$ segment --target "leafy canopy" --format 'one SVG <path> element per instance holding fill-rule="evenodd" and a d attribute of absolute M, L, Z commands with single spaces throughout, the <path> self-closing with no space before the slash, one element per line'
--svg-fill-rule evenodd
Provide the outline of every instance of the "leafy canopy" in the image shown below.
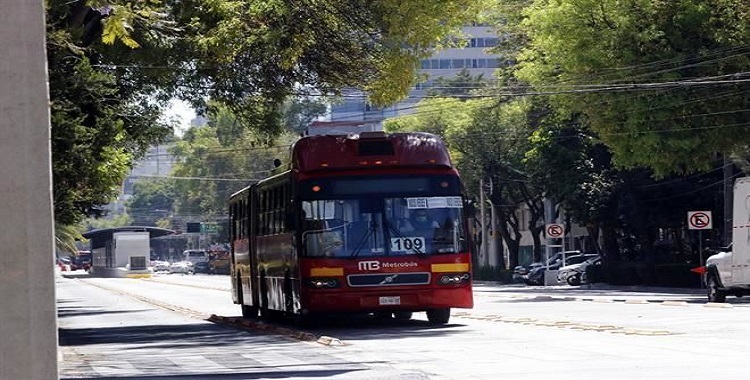
<path fill-rule="evenodd" d="M 688 173 L 710 169 L 717 152 L 730 153 L 750 144 L 750 136 L 744 132 L 750 119 L 750 98 L 745 95 L 750 88 L 746 79 L 750 66 L 750 4 L 743 0 L 688 0 L 666 1 L 638 0 L 625 2 L 617 0 L 537 0 L 527 2 L 515 31 L 526 37 L 527 43 L 519 53 L 516 76 L 541 90 L 561 94 L 555 97 L 555 105 L 584 114 L 584 120 L 612 150 L 615 163 L 624 167 L 649 166 L 658 177 L 673 173 Z"/>

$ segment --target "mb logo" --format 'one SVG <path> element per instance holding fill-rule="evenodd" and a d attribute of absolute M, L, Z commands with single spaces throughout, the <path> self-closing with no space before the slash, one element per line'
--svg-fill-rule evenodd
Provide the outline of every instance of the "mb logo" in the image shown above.
<path fill-rule="evenodd" d="M 375 270 L 379 270 L 381 266 L 379 261 L 361 261 L 359 262 L 358 263 L 358 269 L 361 270 L 370 271 Z"/>

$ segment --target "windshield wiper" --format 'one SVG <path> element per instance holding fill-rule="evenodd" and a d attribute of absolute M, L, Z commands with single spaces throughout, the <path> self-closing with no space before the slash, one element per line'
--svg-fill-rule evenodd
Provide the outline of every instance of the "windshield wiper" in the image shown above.
<path fill-rule="evenodd" d="M 406 238 L 397 228 L 393 226 L 387 218 L 384 218 L 383 221 L 384 225 L 387 227 L 389 232 L 390 232 L 397 237 L 402 239 L 406 239 Z M 421 257 L 425 257 L 426 253 L 415 247 L 412 247 L 412 251 L 414 251 L 417 256 Z"/>
<path fill-rule="evenodd" d="M 350 258 L 355 258 L 364 246 L 370 236 L 374 236 L 375 231 L 377 230 L 377 226 L 375 222 L 373 221 L 372 221 L 370 226 L 367 231 L 367 232 L 357 244 L 357 245 L 354 250 L 350 256 Z"/>

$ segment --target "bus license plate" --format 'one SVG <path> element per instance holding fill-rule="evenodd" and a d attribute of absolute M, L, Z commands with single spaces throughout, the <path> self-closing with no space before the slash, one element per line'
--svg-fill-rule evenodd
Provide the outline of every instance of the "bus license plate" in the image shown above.
<path fill-rule="evenodd" d="M 379 304 L 382 305 L 400 305 L 401 303 L 400 296 L 390 296 L 384 297 L 386 296 L 382 297 L 379 297 Z"/>

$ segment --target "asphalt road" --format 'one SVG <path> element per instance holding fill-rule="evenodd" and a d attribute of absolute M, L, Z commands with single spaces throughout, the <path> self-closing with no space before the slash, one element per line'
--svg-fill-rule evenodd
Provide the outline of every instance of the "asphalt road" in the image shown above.
<path fill-rule="evenodd" d="M 475 309 L 454 310 L 450 325 L 431 326 L 421 312 L 408 322 L 383 321 L 367 317 L 330 318 L 303 329 L 288 323 L 264 323 L 239 319 L 239 307 L 230 303 L 228 277 L 165 275 L 146 280 L 67 278 L 57 280 L 60 334 L 61 378 L 196 379 L 320 379 L 538 379 L 564 376 L 579 379 L 747 379 L 745 354 L 750 351 L 750 301 L 732 298 L 724 305 L 706 304 L 703 290 L 605 286 L 579 287 L 532 287 L 483 283 L 475 284 Z"/>

